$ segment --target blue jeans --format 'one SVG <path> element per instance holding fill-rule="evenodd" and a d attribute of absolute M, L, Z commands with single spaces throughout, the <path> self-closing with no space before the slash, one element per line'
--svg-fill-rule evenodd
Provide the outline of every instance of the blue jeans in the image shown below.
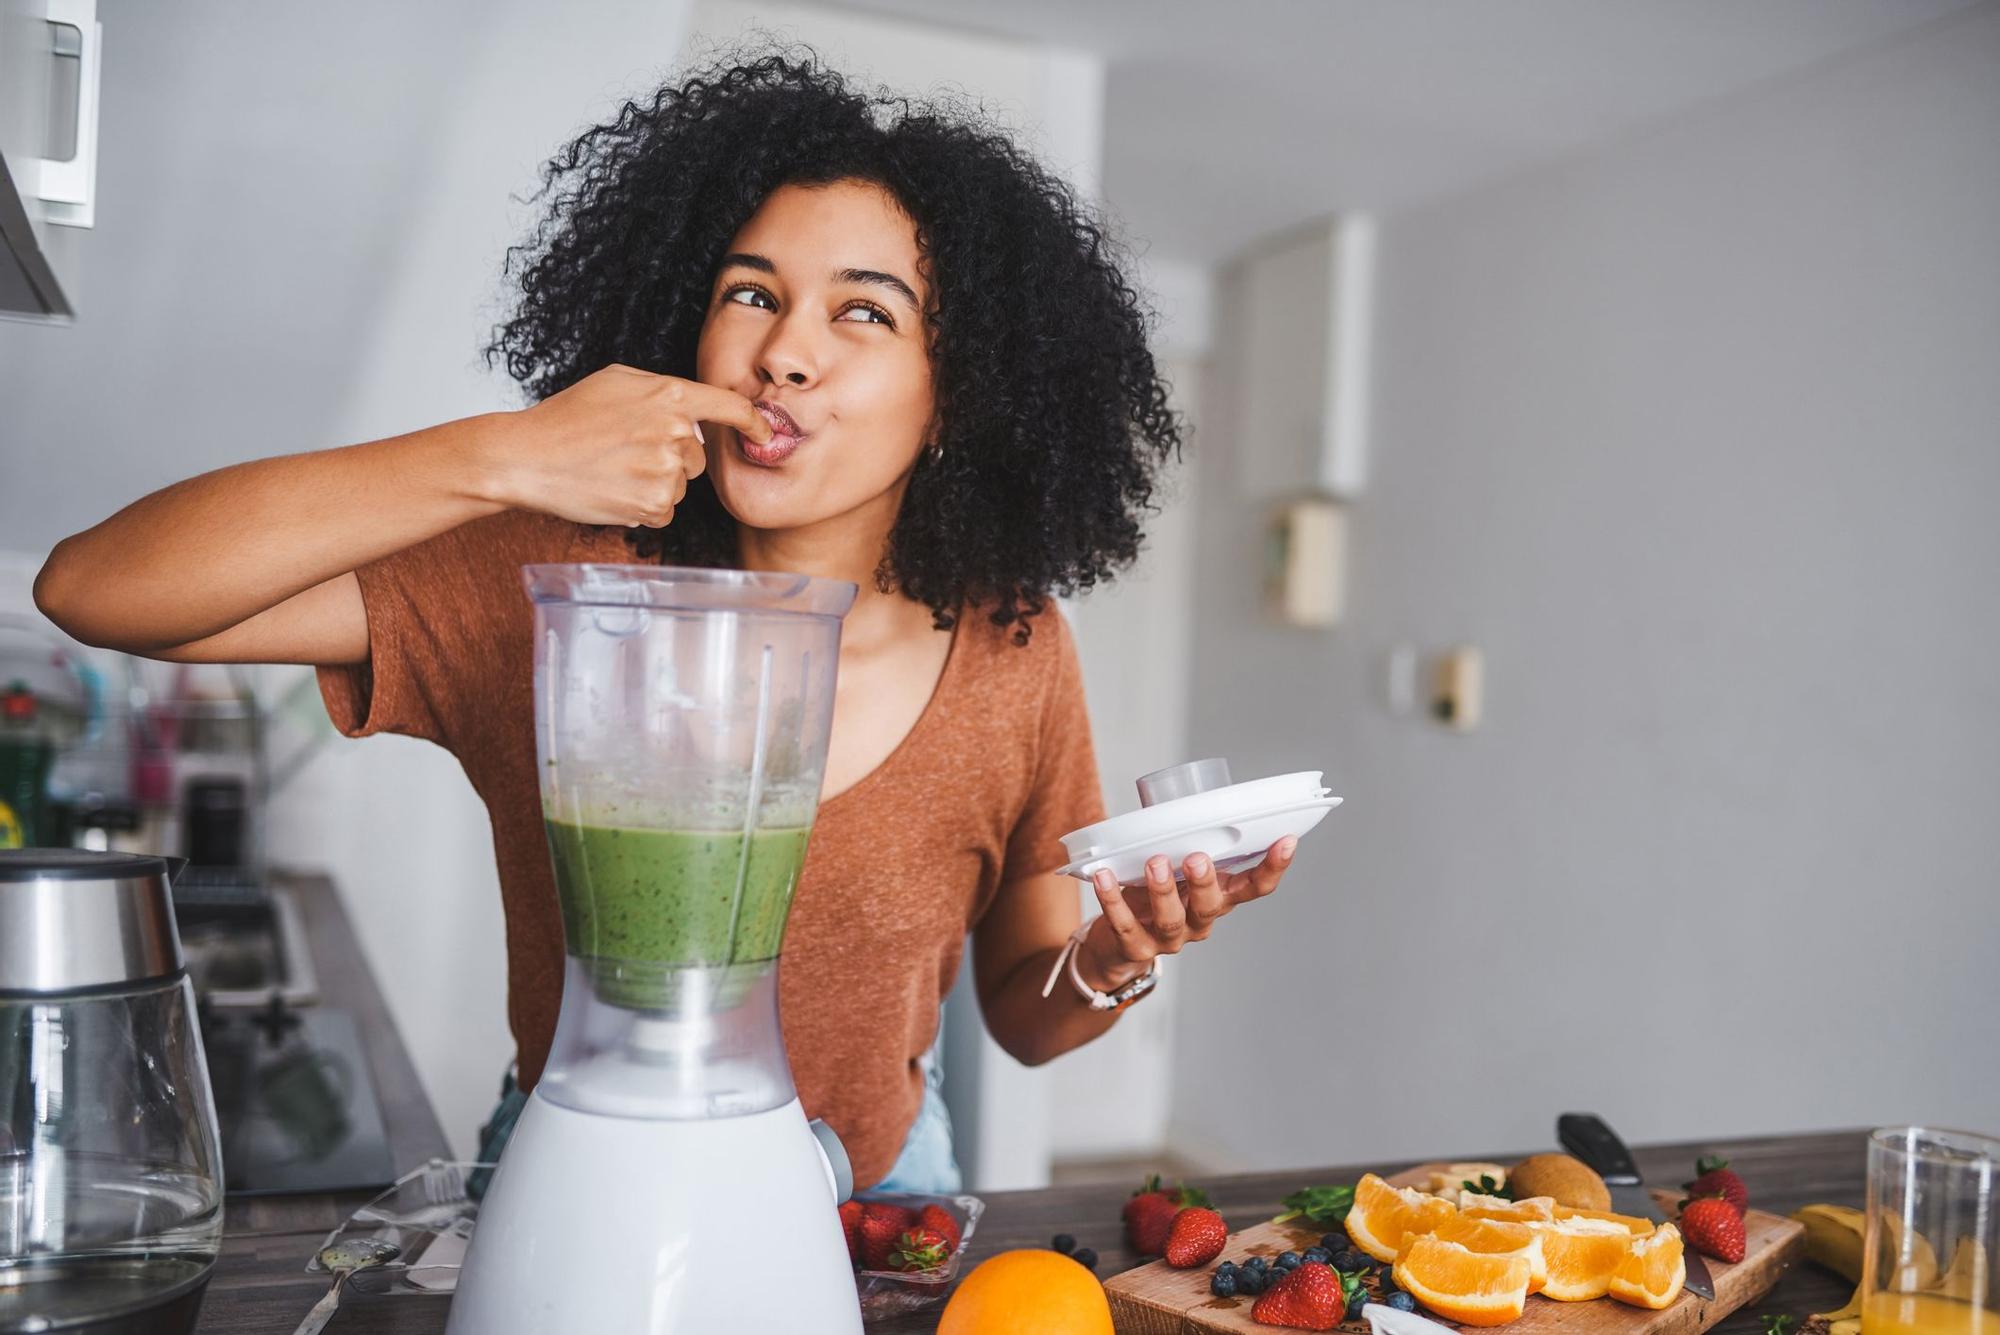
<path fill-rule="evenodd" d="M 962 1176 L 954 1155 L 951 1118 L 942 1095 L 943 1071 L 937 1042 L 920 1060 L 925 1073 L 925 1088 L 922 1103 L 891 1171 L 870 1190 L 911 1192 L 932 1195 L 952 1195 L 962 1190 Z"/>
<path fill-rule="evenodd" d="M 943 1071 L 937 1043 L 919 1060 L 926 1077 L 922 1104 L 889 1174 L 869 1190 L 910 1192 L 934 1195 L 953 1195 L 962 1189 L 961 1173 L 954 1156 L 950 1116 L 942 1096 Z M 511 1066 L 503 1078 L 499 1101 L 489 1121 L 480 1128 L 478 1162 L 496 1164 L 529 1097 L 516 1084 Z M 490 1180 L 491 1169 L 476 1170 L 468 1180 L 468 1194 L 478 1200 Z"/>

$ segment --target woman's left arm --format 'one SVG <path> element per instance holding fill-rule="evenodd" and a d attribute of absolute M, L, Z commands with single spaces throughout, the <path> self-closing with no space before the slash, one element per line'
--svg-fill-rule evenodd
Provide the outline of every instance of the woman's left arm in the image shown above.
<path fill-rule="evenodd" d="M 1065 976 L 1045 998 L 1042 994 L 1047 975 L 1080 918 L 1073 878 L 1046 873 L 1003 886 L 974 934 L 975 983 L 987 1028 L 1006 1052 L 1028 1065 L 1039 1065 L 1102 1034 L 1115 1022 L 1118 1012 L 1093 1010 Z M 1264 862 L 1249 871 L 1218 877 L 1208 858 L 1196 853 L 1183 866 L 1184 882 L 1177 885 L 1165 856 L 1149 859 L 1145 888 L 1120 888 L 1109 871 L 1100 871 L 1093 888 L 1103 910 L 1078 948 L 1077 969 L 1087 984 L 1108 993 L 1144 973 L 1158 955 L 1177 953 L 1189 942 L 1205 939 L 1218 921 L 1239 906 L 1272 893 L 1295 856 L 1297 839 L 1288 837 L 1272 847 Z"/>

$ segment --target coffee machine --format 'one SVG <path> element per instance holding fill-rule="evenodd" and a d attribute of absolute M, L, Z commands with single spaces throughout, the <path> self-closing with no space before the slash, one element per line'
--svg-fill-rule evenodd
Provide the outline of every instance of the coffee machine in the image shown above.
<path fill-rule="evenodd" d="M 856 593 L 855 584 L 773 573 L 599 565 L 542 565 L 523 571 L 535 612 L 535 722 L 542 808 L 565 930 L 566 976 L 554 1046 L 486 1193 L 450 1314 L 449 1335 L 535 1335 L 555 1331 L 614 1331 L 630 1335 L 733 1330 L 858 1335 L 862 1321 L 837 1206 L 851 1192 L 851 1172 L 836 1135 L 804 1115 L 790 1075 L 779 1024 L 777 981 L 784 931 L 818 801 L 831 722 L 841 622 Z M 782 1268 L 763 1283 L 744 1259 L 751 1246 Z"/>

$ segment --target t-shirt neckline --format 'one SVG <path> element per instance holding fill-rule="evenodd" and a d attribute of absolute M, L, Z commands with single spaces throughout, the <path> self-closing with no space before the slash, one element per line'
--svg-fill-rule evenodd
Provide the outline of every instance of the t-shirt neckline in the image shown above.
<path fill-rule="evenodd" d="M 940 703 L 953 679 L 965 637 L 964 615 L 962 611 L 955 620 L 945 662 L 920 715 L 891 752 L 873 768 L 841 792 L 829 798 L 823 798 L 818 805 L 819 814 L 878 782 L 881 776 L 899 763 L 940 711 Z"/>

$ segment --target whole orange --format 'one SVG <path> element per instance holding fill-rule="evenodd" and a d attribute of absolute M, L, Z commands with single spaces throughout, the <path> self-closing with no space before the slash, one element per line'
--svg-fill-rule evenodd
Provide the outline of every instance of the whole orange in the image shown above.
<path fill-rule="evenodd" d="M 1094 1274 L 1076 1261 L 1050 1249 L 1019 1249 L 1000 1253 L 979 1264 L 961 1281 L 944 1308 L 937 1330 L 939 1335 L 1113 1335 L 1113 1324 L 1103 1288 Z"/>

